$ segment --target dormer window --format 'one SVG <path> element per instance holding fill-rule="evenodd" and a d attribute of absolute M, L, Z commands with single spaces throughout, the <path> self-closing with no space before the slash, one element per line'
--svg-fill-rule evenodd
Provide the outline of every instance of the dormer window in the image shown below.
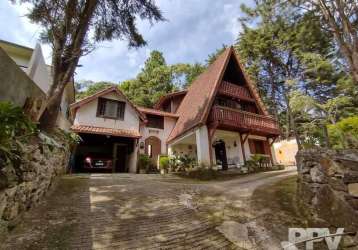
<path fill-rule="evenodd" d="M 98 98 L 97 114 L 97 118 L 98 117 L 113 119 L 124 120 L 125 104 L 125 102 L 110 99 L 102 98 Z"/>
<path fill-rule="evenodd" d="M 147 118 L 147 127 L 160 129 L 164 129 L 164 117 L 155 115 L 149 115 L 148 113 Z"/>

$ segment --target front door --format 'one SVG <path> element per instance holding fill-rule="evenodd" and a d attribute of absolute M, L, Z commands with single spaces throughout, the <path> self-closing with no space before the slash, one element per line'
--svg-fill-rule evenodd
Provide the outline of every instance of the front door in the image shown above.
<path fill-rule="evenodd" d="M 126 144 L 114 144 L 113 161 L 113 171 L 121 173 L 128 172 L 126 165 L 126 160 L 128 152 L 128 148 Z"/>
<path fill-rule="evenodd" d="M 215 155 L 217 164 L 221 165 L 222 166 L 222 170 L 227 170 L 228 168 L 226 152 L 225 142 L 221 141 L 219 141 L 214 144 L 215 149 Z"/>

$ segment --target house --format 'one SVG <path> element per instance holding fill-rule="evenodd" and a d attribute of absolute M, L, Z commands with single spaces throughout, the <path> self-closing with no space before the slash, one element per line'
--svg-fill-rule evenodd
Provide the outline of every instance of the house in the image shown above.
<path fill-rule="evenodd" d="M 46 65 L 44 57 L 42 51 L 41 47 L 38 43 L 34 49 L 6 41 L 0 39 L 0 48 L 16 63 L 18 67 L 24 71 L 27 75 L 40 89 L 45 97 L 49 93 L 50 87 L 52 83 L 51 66 Z M 74 82 L 72 81 L 65 87 L 61 102 L 60 110 L 59 114 L 57 118 L 57 126 L 62 129 L 69 130 L 72 124 L 69 114 L 69 105 L 75 101 L 75 95 Z"/>
<path fill-rule="evenodd" d="M 199 76 L 187 90 L 171 93 L 160 98 L 154 108 L 135 107 L 116 86 L 108 88 L 71 105 L 71 110 L 74 117 L 74 124 L 71 129 L 78 133 L 83 140 L 78 147 L 76 154 L 78 159 L 77 164 L 81 165 L 87 155 L 98 153 L 106 154 L 107 159 L 113 159 L 114 170 L 118 172 L 137 172 L 137 159 L 139 153 L 147 154 L 155 163 L 159 154 L 178 155 L 188 155 L 197 160 L 198 164 L 204 166 L 217 165 L 223 169 L 230 167 L 239 167 L 254 154 L 262 154 L 275 163 L 275 156 L 272 145 L 279 133 L 278 124 L 268 113 L 255 87 L 246 74 L 234 49 L 230 47 L 224 51 L 208 69 Z"/>
<path fill-rule="evenodd" d="M 296 161 L 295 157 L 298 151 L 298 147 L 297 142 L 295 138 L 288 138 L 288 139 L 276 141 L 273 145 L 276 159 L 277 163 L 289 166 L 290 165 L 296 165 Z"/>

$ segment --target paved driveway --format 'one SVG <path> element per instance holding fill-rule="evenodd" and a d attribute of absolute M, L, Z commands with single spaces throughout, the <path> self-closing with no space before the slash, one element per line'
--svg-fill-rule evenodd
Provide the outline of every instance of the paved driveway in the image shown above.
<path fill-rule="evenodd" d="M 287 169 L 283 171 L 261 173 L 243 177 L 239 177 L 233 180 L 201 183 L 197 183 L 171 176 L 118 174 L 73 175 L 62 178 L 57 188 L 51 192 L 41 204 L 27 213 L 20 224 L 16 227 L 3 245 L 3 249 L 177 249 L 236 249 L 240 247 L 226 234 L 217 229 L 225 220 L 236 221 L 242 223 L 250 220 L 249 198 L 256 187 L 277 181 L 283 178 L 296 174 L 295 169 Z"/>

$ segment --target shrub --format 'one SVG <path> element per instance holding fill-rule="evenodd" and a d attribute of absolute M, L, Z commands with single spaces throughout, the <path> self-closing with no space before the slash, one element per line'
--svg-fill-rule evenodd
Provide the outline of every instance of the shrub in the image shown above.
<path fill-rule="evenodd" d="M 139 156 L 138 163 L 138 167 L 139 169 L 143 169 L 147 171 L 149 170 L 151 163 L 151 161 L 148 155 L 144 154 L 140 154 Z"/>
<path fill-rule="evenodd" d="M 345 118 L 333 125 L 329 125 L 328 128 L 329 135 L 331 143 L 333 148 L 339 149 L 354 148 L 358 149 L 358 116 L 352 116 L 354 117 Z"/>
<path fill-rule="evenodd" d="M 277 164 L 273 166 L 273 169 L 278 170 L 284 170 L 285 168 L 285 166 L 281 164 Z"/>
<path fill-rule="evenodd" d="M 160 169 L 168 170 L 169 168 L 169 163 L 170 161 L 168 156 L 160 156 L 159 161 L 159 165 Z"/>
<path fill-rule="evenodd" d="M 0 102 L 0 164 L 0 168 L 6 163 L 10 161 L 14 161 L 20 158 L 20 149 L 21 145 L 28 137 L 36 132 L 36 127 L 27 116 L 23 112 L 22 108 L 15 106 L 9 102 Z M 3 162 L 1 165 L 1 161 Z"/>
<path fill-rule="evenodd" d="M 213 180 L 218 178 L 219 176 L 218 172 L 217 171 L 210 168 L 204 168 L 200 167 L 198 168 L 193 169 L 186 171 L 187 172 L 181 174 L 181 176 L 190 178 L 195 179 L 208 181 L 209 180 Z"/>
<path fill-rule="evenodd" d="M 176 156 L 171 156 L 169 160 L 169 163 L 171 171 L 177 172 L 190 170 L 191 169 L 195 166 L 196 166 L 196 159 L 191 157 L 187 155 L 177 155 L 179 156 L 174 155 Z"/>

